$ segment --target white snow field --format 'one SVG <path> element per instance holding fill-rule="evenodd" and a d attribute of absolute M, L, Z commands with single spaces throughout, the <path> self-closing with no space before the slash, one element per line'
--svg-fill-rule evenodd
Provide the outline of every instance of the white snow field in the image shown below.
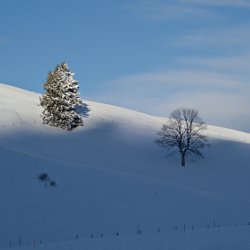
<path fill-rule="evenodd" d="M 6 85 L 0 84 L 0 222 L 0 249 L 27 248 L 63 250 L 98 249 L 117 250 L 121 249 L 138 250 L 158 249 L 183 250 L 231 250 L 250 249 L 250 184 L 250 134 L 214 126 L 208 126 L 208 134 L 211 147 L 205 150 L 205 160 L 187 161 L 187 167 L 180 167 L 178 156 L 166 158 L 166 153 L 154 142 L 165 118 L 154 117 L 141 113 L 100 103 L 85 101 L 89 108 L 88 117 L 84 118 L 85 126 L 70 132 L 42 125 L 40 116 L 42 109 L 39 105 L 39 94 L 30 92 Z M 48 182 L 41 182 L 37 176 L 42 173 L 48 173 L 49 177 L 57 183 L 53 188 Z"/>

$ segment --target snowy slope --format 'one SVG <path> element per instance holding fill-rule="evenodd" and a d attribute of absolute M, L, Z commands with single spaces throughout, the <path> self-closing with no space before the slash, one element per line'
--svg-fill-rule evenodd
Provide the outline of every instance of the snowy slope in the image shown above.
<path fill-rule="evenodd" d="M 157 137 L 157 133 L 165 119 L 101 103 L 86 101 L 89 110 L 84 127 L 71 132 L 64 131 L 42 125 L 40 116 L 39 95 L 0 83 L 0 154 L 1 158 L 0 193 L 1 200 L 0 227 L 0 249 L 8 248 L 11 241 L 12 247 L 18 246 L 21 236 L 21 246 L 30 245 L 34 242 L 48 243 L 74 239 L 78 235 L 81 240 L 87 242 L 92 233 L 95 237 L 104 235 L 103 241 L 112 240 L 117 232 L 126 238 L 136 237 L 138 225 L 144 235 L 154 235 L 159 228 L 162 234 L 174 233 L 174 229 L 182 230 L 184 225 L 190 229 L 192 225 L 199 232 L 214 223 L 222 228 L 235 225 L 243 226 L 248 224 L 250 217 L 250 184 L 249 180 L 250 172 L 249 161 L 250 135 L 242 132 L 208 125 L 208 133 L 212 147 L 206 151 L 206 159 L 202 161 L 189 162 L 187 168 L 179 167 L 178 157 L 166 158 L 165 153 L 154 142 Z M 57 187 L 51 187 L 39 181 L 36 176 L 45 171 L 57 182 Z M 238 231 L 240 235 L 249 234 L 248 227 Z M 168 244 L 164 240 L 162 244 Z M 129 247 L 123 249 L 134 249 Z"/>

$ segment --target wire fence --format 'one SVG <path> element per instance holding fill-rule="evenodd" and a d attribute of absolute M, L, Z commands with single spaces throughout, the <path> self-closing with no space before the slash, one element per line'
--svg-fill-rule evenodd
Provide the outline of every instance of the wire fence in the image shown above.
<path fill-rule="evenodd" d="M 65 238 L 60 238 L 56 239 L 55 237 L 51 237 L 51 239 L 44 240 L 44 241 L 40 239 L 28 240 L 20 236 L 15 239 L 9 241 L 9 246 L 5 246 L 8 248 L 21 248 L 26 247 L 31 248 L 35 248 L 43 244 L 51 244 L 59 242 L 76 240 L 97 239 L 105 238 L 105 237 L 109 238 L 113 237 L 143 235 L 154 234 L 158 234 L 170 232 L 180 232 L 184 233 L 189 231 L 198 230 L 221 228 L 237 227 L 250 226 L 250 220 L 245 223 L 241 223 L 235 222 L 230 225 L 224 225 L 217 223 L 215 219 L 213 219 L 212 222 L 206 224 L 202 226 L 195 226 L 195 224 L 184 224 L 175 226 L 171 229 L 167 230 L 160 226 L 150 230 L 144 230 L 140 225 L 134 226 L 135 229 L 129 233 L 123 233 L 116 231 L 112 233 L 108 233 L 100 232 L 99 234 L 89 233 L 89 235 L 85 234 L 81 236 L 78 232 L 73 236 Z"/>

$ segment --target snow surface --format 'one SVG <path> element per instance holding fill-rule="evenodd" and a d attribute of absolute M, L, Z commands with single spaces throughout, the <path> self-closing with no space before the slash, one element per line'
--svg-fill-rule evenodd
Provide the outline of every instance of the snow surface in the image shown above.
<path fill-rule="evenodd" d="M 40 114 L 42 109 L 39 105 L 39 94 L 26 91 L 0 83 L 0 157 L 1 161 L 0 190 L 1 203 L 0 224 L 0 249 L 17 248 L 21 236 L 21 246 L 38 247 L 38 242 L 42 242 L 40 249 L 164 249 L 240 249 L 250 249 L 250 227 L 247 226 L 250 220 L 250 169 L 249 164 L 250 134 L 210 125 L 207 132 L 211 145 L 205 152 L 205 160 L 189 161 L 186 168 L 180 167 L 178 156 L 166 159 L 165 152 L 154 143 L 162 124 L 166 119 L 91 101 L 84 101 L 88 106 L 88 117 L 84 118 L 85 126 L 70 132 L 45 126 L 41 122 Z M 52 187 L 38 180 L 38 174 L 47 172 L 51 178 L 56 181 L 57 187 Z M 143 231 L 139 236 L 137 232 L 138 227 Z M 94 238 L 90 240 L 92 233 Z M 118 231 L 119 237 L 115 236 Z"/>

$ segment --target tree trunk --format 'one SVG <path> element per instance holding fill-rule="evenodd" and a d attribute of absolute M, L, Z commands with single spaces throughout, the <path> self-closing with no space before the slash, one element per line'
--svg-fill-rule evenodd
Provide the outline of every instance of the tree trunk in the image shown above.
<path fill-rule="evenodd" d="M 185 153 L 181 153 L 181 166 L 185 167 Z"/>

